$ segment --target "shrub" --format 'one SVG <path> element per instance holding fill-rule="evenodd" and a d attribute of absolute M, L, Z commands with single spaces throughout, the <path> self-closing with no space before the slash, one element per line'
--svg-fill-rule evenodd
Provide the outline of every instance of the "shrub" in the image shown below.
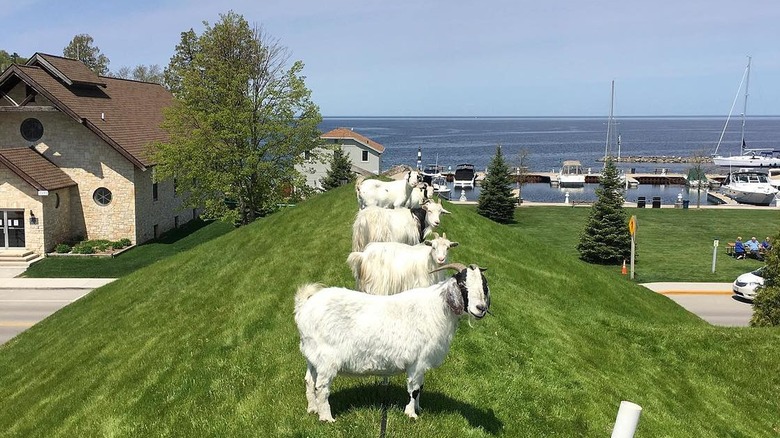
<path fill-rule="evenodd" d="M 61 254 L 69 253 L 71 250 L 71 246 L 68 245 L 64 243 L 60 243 L 62 244 L 58 244 L 55 248 L 55 252 Z"/>
<path fill-rule="evenodd" d="M 94 254 L 95 252 L 94 248 L 86 242 L 80 242 L 73 247 L 72 252 L 75 254 Z"/>
<path fill-rule="evenodd" d="M 750 323 L 751 326 L 780 326 L 780 246 L 778 246 L 778 239 L 780 239 L 780 233 L 774 239 L 774 246 L 767 253 L 765 257 L 766 265 L 763 270 L 764 286 L 758 288 L 753 303 L 753 314 Z"/>
<path fill-rule="evenodd" d="M 124 248 L 125 246 L 122 241 L 115 241 L 110 243 L 110 247 L 114 250 L 116 250 Z"/>
<path fill-rule="evenodd" d="M 126 238 L 123 238 L 118 241 L 118 242 L 122 244 L 124 247 L 132 245 L 130 239 Z"/>

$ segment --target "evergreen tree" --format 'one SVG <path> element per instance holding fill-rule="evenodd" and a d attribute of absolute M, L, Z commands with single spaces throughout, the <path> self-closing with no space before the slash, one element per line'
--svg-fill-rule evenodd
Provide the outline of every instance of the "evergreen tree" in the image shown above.
<path fill-rule="evenodd" d="M 589 219 L 577 247 L 581 259 L 589 263 L 608 264 L 619 264 L 630 258 L 630 234 L 627 226 L 628 222 L 627 215 L 623 208 L 624 198 L 624 188 L 619 178 L 617 168 L 611 158 L 608 157 L 600 181 L 600 187 L 596 189 L 598 199 L 591 208 Z"/>
<path fill-rule="evenodd" d="M 355 180 L 355 175 L 352 169 L 352 164 L 350 159 L 339 146 L 334 150 L 331 162 L 331 166 L 327 172 L 326 176 L 321 180 L 322 189 L 329 190 L 338 187 L 345 181 L 348 183 Z"/>
<path fill-rule="evenodd" d="M 763 269 L 762 276 L 764 279 L 764 285 L 758 288 L 753 303 L 753 314 L 749 325 L 756 327 L 761 326 L 780 326 L 780 246 L 777 245 L 780 238 L 780 233 L 773 238 L 774 243 L 772 247 L 765 256 L 766 265 Z"/>
<path fill-rule="evenodd" d="M 503 157 L 500 144 L 487 170 L 487 174 L 481 184 L 481 191 L 478 202 L 477 210 L 478 214 L 500 223 L 508 223 L 514 220 L 516 201 L 511 193 L 511 182 L 509 169 Z"/>

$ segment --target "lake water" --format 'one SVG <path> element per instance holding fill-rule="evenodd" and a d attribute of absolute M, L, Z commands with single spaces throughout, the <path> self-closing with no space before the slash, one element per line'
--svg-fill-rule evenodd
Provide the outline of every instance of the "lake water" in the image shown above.
<path fill-rule="evenodd" d="M 422 154 L 422 165 L 437 163 L 451 169 L 461 163 L 473 163 L 479 171 L 485 171 L 499 144 L 509 167 L 519 164 L 521 150 L 527 151 L 525 163 L 533 171 L 551 172 L 560 168 L 562 160 L 578 159 L 583 166 L 597 172 L 604 165 L 597 160 L 605 155 L 607 118 L 371 118 L 325 118 L 319 128 L 324 132 L 339 127 L 347 127 L 385 146 L 381 166 L 383 171 L 397 165 L 417 166 L 418 147 Z M 616 120 L 616 129 L 621 137 L 620 156 L 677 156 L 710 155 L 714 153 L 725 124 L 725 117 L 637 117 Z M 780 117 L 747 117 L 745 138 L 749 147 L 780 149 Z M 560 189 L 544 184 L 525 184 L 523 188 L 523 198 L 530 201 L 549 202 L 563 202 L 567 191 L 571 200 L 594 201 L 595 193 L 596 184 L 587 184 L 583 189 Z M 663 204 L 674 203 L 680 193 L 694 205 L 696 201 L 696 192 L 688 193 L 687 188 L 679 185 L 642 185 L 626 190 L 626 200 L 633 202 L 641 195 L 648 199 L 661 195 Z M 717 152 L 728 155 L 739 153 L 741 120 L 731 119 Z M 669 173 L 686 173 L 691 166 L 687 164 L 619 163 L 620 170 L 652 173 L 664 167 Z M 476 200 L 479 188 L 465 191 L 468 200 Z M 715 166 L 705 169 L 709 173 L 722 173 Z M 611 145 L 610 155 L 618 155 L 617 146 Z"/>

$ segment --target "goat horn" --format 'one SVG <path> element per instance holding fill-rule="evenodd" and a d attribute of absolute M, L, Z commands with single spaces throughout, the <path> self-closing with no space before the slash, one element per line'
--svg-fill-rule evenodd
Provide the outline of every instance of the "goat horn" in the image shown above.
<path fill-rule="evenodd" d="M 458 271 L 459 272 L 468 268 L 464 265 L 460 263 L 450 263 L 445 265 L 444 265 L 431 271 L 431 273 L 447 269 L 454 269 Z"/>

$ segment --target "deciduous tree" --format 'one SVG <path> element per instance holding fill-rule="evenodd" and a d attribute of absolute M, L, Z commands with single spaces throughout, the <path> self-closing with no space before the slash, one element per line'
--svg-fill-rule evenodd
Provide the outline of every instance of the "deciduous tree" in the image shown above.
<path fill-rule="evenodd" d="M 163 72 L 160 66 L 156 64 L 152 65 L 146 65 L 140 64 L 133 68 L 124 66 L 115 72 L 111 72 L 111 76 L 119 78 L 163 84 L 165 84 L 165 80 Z"/>
<path fill-rule="evenodd" d="M 591 208 L 586 227 L 582 234 L 577 248 L 580 253 L 580 258 L 588 263 L 607 264 L 619 264 L 630 258 L 630 234 L 627 226 L 628 222 L 627 215 L 623 207 L 624 199 L 624 189 L 619 177 L 617 168 L 611 158 L 607 157 L 605 167 L 602 172 L 600 180 L 600 187 L 595 190 L 598 198 Z"/>
<path fill-rule="evenodd" d="M 94 40 L 89 34 L 80 34 L 75 36 L 67 46 L 63 50 L 63 56 L 74 59 L 80 60 L 98 75 L 107 75 L 109 71 L 108 66 L 110 62 L 109 58 L 100 53 L 100 49 L 94 45 Z"/>
<path fill-rule="evenodd" d="M 478 202 L 477 213 L 500 223 L 508 223 L 514 220 L 514 216 L 516 201 L 512 195 L 511 190 L 511 182 L 509 174 L 509 169 L 503 157 L 500 144 L 496 149 L 496 153 L 490 163 L 487 169 L 487 173 L 481 184 L 481 190 Z"/>
<path fill-rule="evenodd" d="M 260 29 L 250 26 L 243 17 L 231 11 L 220 16 L 220 21 L 213 26 L 206 23 L 202 34 L 198 35 L 192 30 L 182 33 L 180 42 L 165 73 L 167 84 L 174 94 L 175 102 L 166 113 L 163 126 L 170 135 L 170 142 L 154 145 L 153 151 L 157 179 L 177 178 L 179 188 L 189 206 L 205 207 L 205 216 L 246 224 L 283 202 L 306 182 L 293 166 L 303 161 L 303 154 L 318 145 L 319 133 L 317 127 L 321 119 L 318 107 L 312 102 L 302 74 L 303 64 L 300 60 L 287 69 L 287 50 Z"/>
<path fill-rule="evenodd" d="M 4 50 L 0 50 L 0 72 L 4 71 L 7 68 L 14 63 L 22 64 L 28 60 L 19 56 L 16 52 L 12 53 L 8 53 L 8 52 Z"/>

